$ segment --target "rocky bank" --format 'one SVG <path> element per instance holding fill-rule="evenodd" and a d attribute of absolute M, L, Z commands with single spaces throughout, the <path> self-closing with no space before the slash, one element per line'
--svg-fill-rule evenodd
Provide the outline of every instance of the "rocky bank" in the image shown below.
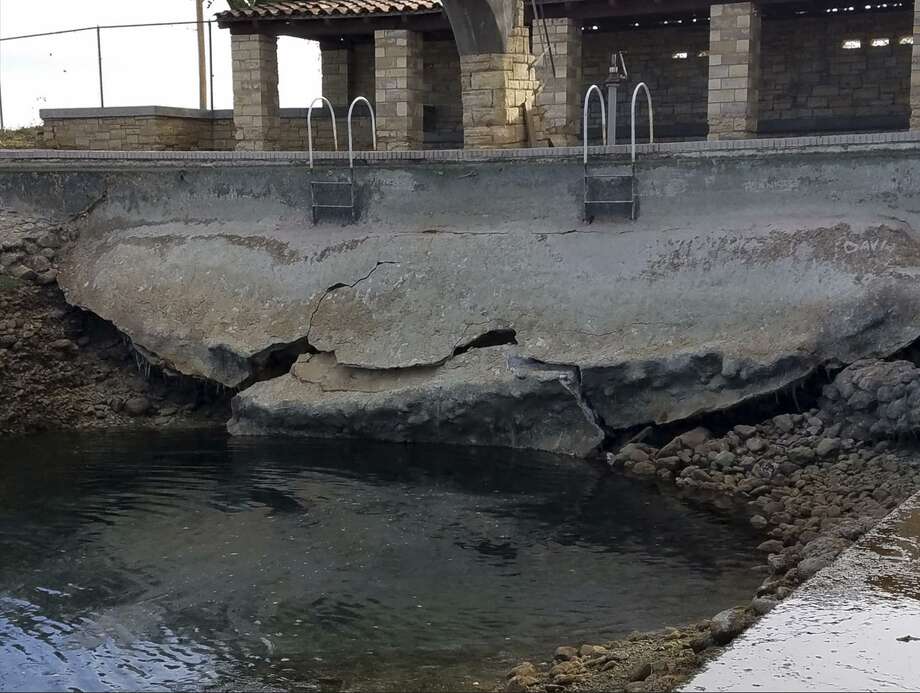
<path fill-rule="evenodd" d="M 228 396 L 211 387 L 182 378 L 171 377 L 148 365 L 125 338 L 111 324 L 67 304 L 56 280 L 59 255 L 73 238 L 69 225 L 0 210 L 0 436 L 52 430 L 221 426 L 228 416 Z"/>
<path fill-rule="evenodd" d="M 920 371 L 909 361 L 859 361 L 839 373 L 833 382 L 824 387 L 818 407 L 803 413 L 777 415 L 757 425 L 738 425 L 719 436 L 702 427 L 689 430 L 660 447 L 640 442 L 630 443 L 607 457 L 614 473 L 625 473 L 679 492 L 695 502 L 707 503 L 719 512 L 741 512 L 764 537 L 759 547 L 765 561 L 754 569 L 764 574 L 763 582 L 751 601 L 722 611 L 706 621 L 650 633 L 634 634 L 620 641 L 559 647 L 552 660 L 538 664 L 525 663 L 513 669 L 503 687 L 506 691 L 658 691 L 679 688 L 704 663 L 802 583 L 824 567 L 920 487 L 920 454 L 908 440 L 890 437 L 916 430 L 908 426 L 920 408 Z"/>

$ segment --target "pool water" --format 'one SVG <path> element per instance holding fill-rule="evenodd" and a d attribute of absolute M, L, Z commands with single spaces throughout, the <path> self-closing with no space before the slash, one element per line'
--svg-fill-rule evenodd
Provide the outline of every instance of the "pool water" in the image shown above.
<path fill-rule="evenodd" d="M 44 435 L 0 443 L 0 690 L 218 689 L 305 690 L 489 690 L 506 670 L 524 658 L 546 658 L 557 645 L 593 642 L 706 617 L 748 598 L 757 585 L 753 537 L 744 526 L 687 505 L 683 500 L 576 460 L 526 452 L 299 440 L 231 439 L 219 433 Z"/>

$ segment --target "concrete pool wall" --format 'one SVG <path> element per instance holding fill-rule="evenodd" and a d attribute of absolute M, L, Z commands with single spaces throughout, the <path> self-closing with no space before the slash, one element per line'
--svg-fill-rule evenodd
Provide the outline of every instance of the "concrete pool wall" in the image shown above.
<path fill-rule="evenodd" d="M 893 353 L 920 337 L 917 224 L 920 213 L 920 136 L 900 134 L 651 145 L 639 147 L 640 218 L 633 223 L 622 213 L 582 220 L 583 170 L 580 149 L 359 153 L 356 171 L 357 222 L 312 221 L 310 180 L 347 180 L 347 154 L 320 154 L 311 174 L 304 153 L 222 153 L 5 152 L 0 155 L 0 204 L 73 221 L 80 234 L 60 268 L 59 280 L 69 300 L 113 322 L 155 364 L 241 390 L 230 429 L 239 434 L 273 433 L 512 446 L 583 455 L 598 447 L 609 433 L 648 423 L 673 422 L 779 390 L 824 366 Z M 591 172 L 618 173 L 628 161 L 626 148 L 592 149 Z"/>

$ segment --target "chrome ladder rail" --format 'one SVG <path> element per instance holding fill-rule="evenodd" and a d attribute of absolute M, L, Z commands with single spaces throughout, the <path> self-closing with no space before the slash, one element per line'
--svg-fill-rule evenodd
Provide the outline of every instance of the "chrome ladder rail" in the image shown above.
<path fill-rule="evenodd" d="M 313 224 L 317 223 L 319 209 L 334 209 L 349 210 L 352 221 L 357 221 L 357 211 L 355 187 L 355 176 L 352 121 L 353 112 L 356 105 L 361 102 L 367 105 L 371 117 L 372 143 L 373 149 L 376 150 L 377 145 L 375 113 L 369 101 L 363 95 L 355 98 L 348 109 L 347 120 L 349 163 L 349 177 L 347 181 L 312 181 L 312 206 Z M 340 202 L 330 203 L 317 202 L 317 186 L 335 189 L 340 189 L 347 185 L 349 189 L 348 204 Z M 334 138 L 337 146 L 337 138 L 334 132 Z M 312 167 L 312 147 L 311 149 L 311 169 Z"/>
<path fill-rule="evenodd" d="M 336 116 L 334 108 L 329 100 L 325 97 L 319 96 L 312 101 L 308 109 L 307 116 L 308 140 L 309 164 L 311 171 L 314 167 L 312 127 L 312 112 L 317 102 L 325 105 L 330 112 L 332 124 L 332 128 L 334 144 L 334 150 L 338 151 Z"/>
<path fill-rule="evenodd" d="M 649 144 L 654 144 L 654 113 L 651 94 L 646 82 L 641 82 L 636 87 L 633 93 L 631 103 L 631 163 L 633 171 L 632 180 L 632 203 L 631 218 L 634 222 L 638 217 L 640 201 L 637 187 L 635 171 L 637 158 L 636 115 L 637 100 L 640 90 L 643 90 L 646 96 L 649 114 Z"/>
<path fill-rule="evenodd" d="M 631 103 L 631 147 L 630 172 L 626 174 L 590 174 L 588 163 L 588 144 L 587 125 L 591 94 L 597 92 L 602 108 L 602 128 L 604 132 L 604 144 L 607 145 L 606 130 L 606 117 L 602 93 L 598 85 L 592 85 L 586 92 L 583 117 L 584 209 L 584 220 L 590 222 L 593 218 L 590 210 L 594 206 L 607 206 L 630 205 L 630 219 L 634 221 L 638 218 L 640 199 L 638 191 L 636 171 L 637 159 L 636 120 L 636 108 L 639 91 L 644 89 L 649 107 L 650 143 L 654 143 L 654 121 L 651 95 L 646 83 L 642 82 L 634 90 Z M 611 180 L 629 180 L 629 197 L 622 199 L 590 199 L 591 181 L 608 181 Z"/>

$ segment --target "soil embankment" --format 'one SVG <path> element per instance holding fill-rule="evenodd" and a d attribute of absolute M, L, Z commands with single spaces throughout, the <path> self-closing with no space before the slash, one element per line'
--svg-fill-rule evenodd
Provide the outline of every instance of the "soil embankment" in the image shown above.
<path fill-rule="evenodd" d="M 56 282 L 58 254 L 70 239 L 66 226 L 7 211 L 0 211 L 0 436 L 51 430 L 96 429 L 139 427 L 222 426 L 229 414 L 226 395 L 202 384 L 178 377 L 168 377 L 145 363 L 112 325 L 67 304 Z"/>

